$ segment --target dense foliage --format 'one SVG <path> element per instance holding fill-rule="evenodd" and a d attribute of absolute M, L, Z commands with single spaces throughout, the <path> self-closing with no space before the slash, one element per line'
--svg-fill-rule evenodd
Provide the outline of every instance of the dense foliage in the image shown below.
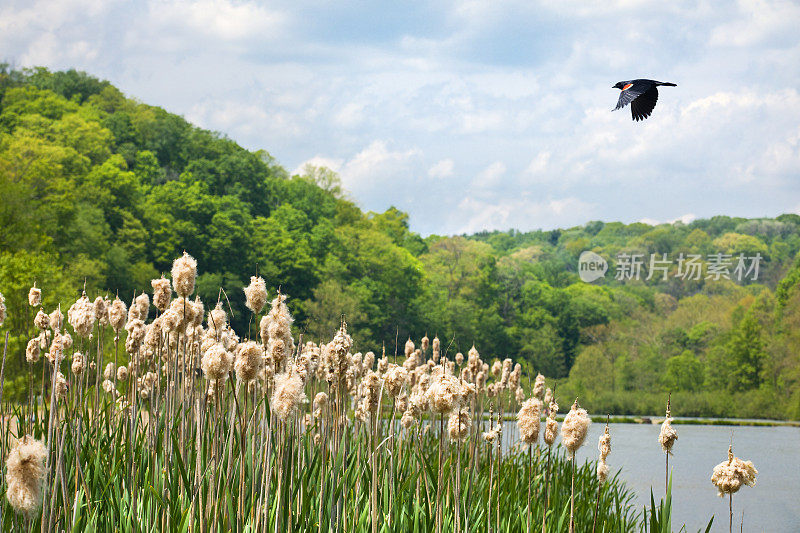
<path fill-rule="evenodd" d="M 9 375 L 19 375 L 31 320 L 25 297 L 33 281 L 44 289 L 46 307 L 72 302 L 83 287 L 93 296 L 111 288 L 128 301 L 137 292 L 150 290 L 149 280 L 168 271 L 171 260 L 185 250 L 196 257 L 204 273 L 198 281 L 198 294 L 206 301 L 216 301 L 222 286 L 232 307 L 234 326 L 246 330 L 249 319 L 241 289 L 256 272 L 266 278 L 272 295 L 279 289 L 289 295 L 298 333 L 315 340 L 330 337 L 346 314 L 359 349 L 396 351 L 408 336 L 438 335 L 449 350 L 466 352 L 473 342 L 486 354 L 523 358 L 574 394 L 591 410 L 616 413 L 660 411 L 665 392 L 672 391 L 676 414 L 800 418 L 800 296 L 796 288 L 800 279 L 800 215 L 782 215 L 774 219 L 748 219 L 720 216 L 694 222 L 657 225 L 592 222 L 565 230 L 489 232 L 468 236 L 422 238 L 409 229 L 408 215 L 392 208 L 383 213 L 365 213 L 343 194 L 337 175 L 326 169 L 309 168 L 301 175 L 291 176 L 265 151 L 249 152 L 223 136 L 196 127 L 162 109 L 131 100 L 112 85 L 75 71 L 13 70 L 0 65 L 0 290 L 7 299 L 11 340 Z M 662 254 L 743 254 L 763 257 L 758 281 L 682 280 L 669 273 L 668 279 L 614 281 L 615 258 L 621 253 Z M 583 250 L 593 250 L 610 261 L 607 278 L 588 285 L 577 277 L 578 257 Z"/>

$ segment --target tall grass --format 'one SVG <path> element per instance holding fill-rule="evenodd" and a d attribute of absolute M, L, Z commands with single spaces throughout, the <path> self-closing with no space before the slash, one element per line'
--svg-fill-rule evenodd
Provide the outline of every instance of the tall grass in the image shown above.
<path fill-rule="evenodd" d="M 516 411 L 526 392 L 520 389 L 519 369 L 487 385 L 488 368 L 474 352 L 468 365 L 454 364 L 443 353 L 437 364 L 422 350 L 407 351 L 404 367 L 408 370 L 399 394 L 385 392 L 388 359 L 352 353 L 345 323 L 327 346 L 291 340 L 284 294 L 278 296 L 261 331 L 261 359 L 257 380 L 241 380 L 242 361 L 205 358 L 221 345 L 232 358 L 245 357 L 243 345 L 218 315 L 206 329 L 190 317 L 200 303 L 181 300 L 144 327 L 141 342 L 119 337 L 106 319 L 95 322 L 91 336 L 78 337 L 62 359 L 44 360 L 41 385 L 31 385 L 29 400 L 6 406 L 0 443 L 5 453 L 25 434 L 47 443 L 47 472 L 42 505 L 32 514 L 16 513 L 7 500 L 5 479 L 0 489 L 0 524 L 5 531 L 245 532 L 322 531 L 531 531 L 531 524 L 547 524 L 543 531 L 564 532 L 571 512 L 578 531 L 587 530 L 597 512 L 598 531 L 634 531 L 645 523 L 633 505 L 633 495 L 615 475 L 600 491 L 594 463 L 574 464 L 560 448 L 521 442 L 513 424 L 502 427 L 501 414 Z M 455 410 L 466 408 L 470 425 L 466 439 L 450 440 L 443 410 L 433 411 L 430 384 L 448 376 L 447 387 L 439 387 Z M 302 391 L 292 396 L 275 395 L 276 375 L 302 377 Z M 77 351 L 93 362 L 79 376 L 64 370 Z M 66 374 L 70 387 L 63 396 L 56 395 L 56 371 Z M 103 382 L 102 370 L 109 361 L 116 363 L 114 375 Z M 310 400 L 322 391 L 329 399 L 317 409 Z M 497 422 L 483 408 L 497 409 Z M 124 363 L 130 376 L 115 372 Z M 42 332 L 50 340 L 55 331 Z"/>

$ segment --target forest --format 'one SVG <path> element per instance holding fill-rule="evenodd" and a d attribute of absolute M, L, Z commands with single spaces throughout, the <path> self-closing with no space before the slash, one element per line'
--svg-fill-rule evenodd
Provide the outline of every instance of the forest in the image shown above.
<path fill-rule="evenodd" d="M 332 337 L 345 315 L 355 350 L 401 354 L 407 338 L 440 337 L 444 351 L 466 353 L 474 344 L 487 361 L 509 357 L 525 361 L 526 373 L 543 372 L 565 397 L 574 395 L 592 413 L 653 414 L 662 412 L 665 393 L 671 393 L 674 415 L 800 419 L 800 215 L 752 219 L 723 216 L 661 225 L 592 221 L 577 227 L 523 232 L 514 230 L 451 236 L 422 236 L 412 230 L 407 213 L 392 207 L 381 213 L 363 211 L 343 187 L 338 174 L 326 168 L 306 167 L 300 175 L 291 175 L 265 150 L 249 151 L 224 135 L 202 129 L 167 111 L 129 98 L 108 82 L 74 70 L 18 69 L 0 64 L 0 289 L 8 312 L 0 333 L 9 333 L 5 394 L 20 399 L 26 392 L 25 346 L 33 331 L 33 317 L 26 298 L 33 283 L 42 288 L 45 309 L 66 308 L 84 291 L 91 297 L 108 294 L 130 302 L 136 294 L 151 291 L 150 280 L 169 274 L 173 259 L 186 251 L 198 261 L 197 295 L 205 302 L 225 301 L 232 325 L 239 331 L 255 331 L 242 289 L 255 274 L 266 278 L 270 299 L 280 290 L 295 319 L 295 337 L 316 341 Z M 640 254 L 643 258 L 697 255 L 706 269 L 699 279 L 681 278 L 677 261 L 652 279 L 615 279 L 622 258 Z M 757 279 L 706 275 L 715 255 L 761 257 Z M 578 276 L 578 257 L 588 249 L 610 261 L 606 277 L 588 284 Z"/>

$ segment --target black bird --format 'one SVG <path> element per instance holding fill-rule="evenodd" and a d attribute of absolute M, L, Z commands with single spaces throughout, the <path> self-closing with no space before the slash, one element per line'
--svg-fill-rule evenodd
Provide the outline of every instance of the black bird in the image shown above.
<path fill-rule="evenodd" d="M 636 121 L 643 120 L 650 116 L 658 100 L 658 86 L 676 86 L 676 84 L 667 82 L 662 82 L 646 79 L 635 79 L 637 80 L 622 81 L 617 83 L 613 87 L 621 90 L 620 96 L 617 104 L 615 110 L 621 109 L 630 103 L 631 107 L 632 118 Z"/>

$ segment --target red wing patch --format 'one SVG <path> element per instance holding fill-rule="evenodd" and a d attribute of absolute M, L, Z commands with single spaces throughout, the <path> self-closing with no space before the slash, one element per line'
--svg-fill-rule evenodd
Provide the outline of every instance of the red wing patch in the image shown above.
<path fill-rule="evenodd" d="M 623 91 L 628 89 L 634 85 L 631 83 L 627 83 L 622 89 Z"/>

